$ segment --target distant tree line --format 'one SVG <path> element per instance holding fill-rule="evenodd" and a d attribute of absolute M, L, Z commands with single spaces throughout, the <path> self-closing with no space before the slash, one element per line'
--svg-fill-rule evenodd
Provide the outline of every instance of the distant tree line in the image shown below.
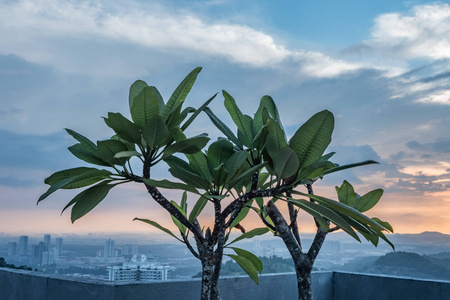
<path fill-rule="evenodd" d="M 2 257 L 0 257 L 0 267 L 15 269 L 19 269 L 32 271 L 33 270 L 32 268 L 25 265 L 20 266 L 18 267 L 13 264 L 9 264 L 5 262 L 7 261 Z"/>

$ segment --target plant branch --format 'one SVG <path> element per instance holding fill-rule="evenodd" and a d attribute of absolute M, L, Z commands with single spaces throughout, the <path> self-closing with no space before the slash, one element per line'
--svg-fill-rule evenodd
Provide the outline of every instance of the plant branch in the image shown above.
<path fill-rule="evenodd" d="M 316 220 L 315 220 L 317 231 L 315 237 L 311 246 L 307 254 L 308 258 L 310 259 L 313 264 L 325 240 L 327 233 L 320 226 Z M 313 192 L 312 184 L 307 184 L 306 187 L 307 185 L 308 194 L 313 195 L 314 195 L 314 190 Z M 313 203 L 313 201 L 310 197 L 310 201 L 312 201 Z"/>
<path fill-rule="evenodd" d="M 299 234 L 298 227 L 297 218 L 298 212 L 299 211 L 295 210 L 294 206 L 291 202 L 287 202 L 289 212 L 290 222 L 290 226 L 292 233 L 296 240 L 301 250 L 302 248 L 301 239 Z M 287 197 L 292 198 L 292 193 L 288 191 L 286 194 Z"/>
<path fill-rule="evenodd" d="M 283 216 L 271 199 L 267 205 L 267 211 L 275 226 L 276 230 L 280 236 L 283 240 L 290 253 L 292 257 L 298 257 L 304 255 L 300 247 L 292 233 L 289 228 L 289 226 Z"/>

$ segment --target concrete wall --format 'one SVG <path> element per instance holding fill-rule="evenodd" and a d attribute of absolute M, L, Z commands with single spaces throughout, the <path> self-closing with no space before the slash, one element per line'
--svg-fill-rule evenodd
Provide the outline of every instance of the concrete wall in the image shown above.
<path fill-rule="evenodd" d="M 450 299 L 450 281 L 421 280 L 412 278 L 387 276 L 366 274 L 360 274 L 339 272 L 334 274 L 334 300 L 362 299 L 367 300 L 419 300 L 443 300 Z"/>
<path fill-rule="evenodd" d="M 115 283 L 83 279 L 76 279 L 60 276 L 46 276 L 33 272 L 0 268 L 0 300 L 80 300 L 123 300 L 127 299 L 140 300 L 161 299 L 180 300 L 199 299 L 200 291 L 200 280 L 180 281 L 175 280 L 149 283 Z M 286 300 L 297 299 L 296 281 L 295 274 L 261 275 L 257 286 L 249 277 L 225 277 L 220 280 L 220 287 L 223 300 L 256 300 L 269 299 Z M 316 296 L 314 300 L 333 300 L 333 272 L 317 272 L 313 274 L 313 291 Z"/>
<path fill-rule="evenodd" d="M 128 299 L 139 300 L 161 299 L 180 300 L 199 299 L 200 291 L 200 280 L 155 282 L 151 283 L 124 283 L 116 284 L 108 282 L 57 276 L 47 276 L 33 272 L 0 268 L 0 300 L 102 300 L 124 300 Z M 443 300 L 450 299 L 450 281 L 436 281 L 386 276 L 337 272 L 316 272 L 312 274 L 314 300 L 346 300 L 350 299 L 375 300 L 413 300 L 417 299 L 426 300 Z M 294 274 L 278 274 L 274 275 L 262 275 L 257 286 L 249 277 L 225 277 L 220 280 L 220 284 L 223 300 L 262 300 L 266 299 L 287 300 L 297 299 L 296 280 Z"/>

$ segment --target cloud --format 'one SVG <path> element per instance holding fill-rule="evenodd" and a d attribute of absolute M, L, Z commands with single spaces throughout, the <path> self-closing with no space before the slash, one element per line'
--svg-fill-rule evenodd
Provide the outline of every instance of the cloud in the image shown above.
<path fill-rule="evenodd" d="M 446 153 L 450 153 L 450 139 L 441 138 L 443 139 L 439 139 L 434 142 L 430 143 L 424 143 L 422 144 L 416 141 L 410 141 L 406 143 L 406 145 L 409 149 L 419 151 L 431 152 Z"/>
<path fill-rule="evenodd" d="M 108 70 L 120 71 L 119 63 L 113 59 L 105 70 L 77 63 L 86 59 L 79 55 L 92 57 L 91 48 L 101 49 L 102 55 L 115 58 L 114 48 L 141 47 L 147 49 L 155 49 L 159 56 L 170 53 L 182 60 L 191 60 L 200 57 L 212 59 L 217 57 L 224 58 L 233 63 L 260 68 L 278 68 L 285 65 L 294 64 L 298 74 L 304 77 L 332 77 L 359 69 L 359 65 L 337 60 L 318 52 L 303 50 L 288 50 L 270 35 L 245 25 L 206 21 L 192 12 L 185 10 L 170 10 L 156 3 L 120 2 L 113 5 L 108 2 L 71 1 L 23 0 L 23 1 L 3 3 L 0 15 L 0 27 L 4 33 L 1 38 L 0 52 L 17 54 L 32 62 L 50 65 L 69 72 L 81 72 L 92 71 L 108 76 Z M 94 55 L 100 62 L 104 62 L 104 57 Z M 124 63 L 122 70 L 131 67 Z M 91 63 L 98 66 L 94 58 Z"/>
<path fill-rule="evenodd" d="M 450 47 L 450 5 L 443 3 L 434 3 L 436 4 L 420 5 L 414 6 L 411 10 L 405 13 L 389 13 L 378 16 L 375 20 L 375 24 L 372 33 L 372 39 L 364 43 L 368 47 L 378 49 L 382 49 L 383 53 L 410 59 L 415 58 L 424 58 L 437 59 L 450 58 L 450 53 L 448 50 Z"/>

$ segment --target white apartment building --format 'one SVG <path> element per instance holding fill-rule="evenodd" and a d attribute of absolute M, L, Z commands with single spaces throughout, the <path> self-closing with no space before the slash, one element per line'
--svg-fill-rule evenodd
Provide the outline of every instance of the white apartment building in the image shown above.
<path fill-rule="evenodd" d="M 137 255 L 134 255 L 130 263 L 125 263 L 121 266 L 107 266 L 108 274 L 108 281 L 146 281 L 165 280 L 169 279 L 169 275 L 172 268 L 168 266 L 162 266 L 157 263 L 148 263 L 145 255 L 141 255 L 141 258 L 138 262 Z"/>

